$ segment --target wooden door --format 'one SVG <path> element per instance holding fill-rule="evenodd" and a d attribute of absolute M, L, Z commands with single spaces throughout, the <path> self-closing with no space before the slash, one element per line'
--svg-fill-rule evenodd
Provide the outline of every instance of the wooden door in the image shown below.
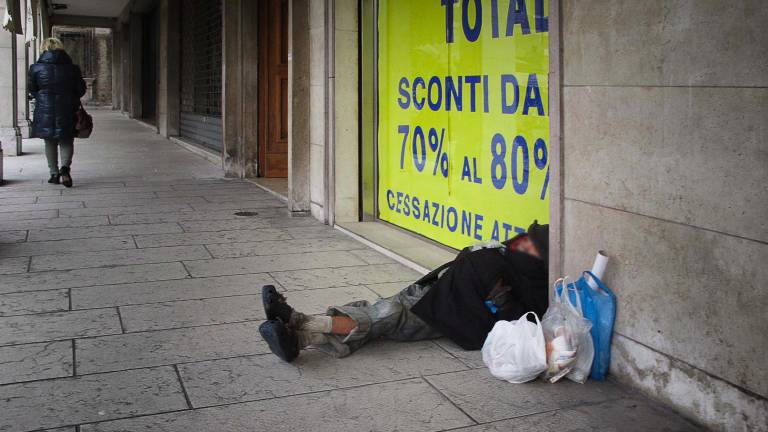
<path fill-rule="evenodd" d="M 259 116 L 259 166 L 258 171 L 260 177 L 287 177 L 288 171 L 288 73 L 287 66 L 288 42 L 287 38 L 288 24 L 288 0 L 259 0 L 259 39 L 258 43 L 259 57 Z"/>

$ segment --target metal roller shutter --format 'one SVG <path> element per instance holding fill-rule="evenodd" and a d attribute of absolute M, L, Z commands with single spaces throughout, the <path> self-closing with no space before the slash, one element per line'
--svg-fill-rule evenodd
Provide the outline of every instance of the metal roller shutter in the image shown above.
<path fill-rule="evenodd" d="M 222 71 L 222 13 L 220 0 L 183 0 L 182 6 L 181 83 L 181 119 L 180 130 L 181 136 L 220 151 L 222 147 L 221 107 Z"/>

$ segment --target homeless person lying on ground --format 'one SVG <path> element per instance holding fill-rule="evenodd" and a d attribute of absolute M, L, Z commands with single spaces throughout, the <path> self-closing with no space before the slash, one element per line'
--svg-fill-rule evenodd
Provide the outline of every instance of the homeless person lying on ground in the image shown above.
<path fill-rule="evenodd" d="M 548 305 L 547 261 L 548 251 L 548 225 L 538 225 L 535 221 L 526 232 L 500 244 L 466 248 L 451 262 L 443 265 L 391 297 L 377 300 L 373 305 L 366 301 L 357 301 L 341 306 L 330 307 L 326 316 L 309 316 L 295 310 L 287 304 L 286 298 L 271 285 L 263 286 L 262 293 L 267 321 L 260 326 L 260 332 L 274 354 L 288 362 L 293 361 L 305 347 L 314 346 L 336 357 L 347 356 L 369 341 L 381 337 L 401 341 L 414 341 L 445 336 L 466 350 L 476 350 L 481 348 L 487 335 L 497 320 L 515 320 L 528 311 L 534 311 L 541 317 Z"/>

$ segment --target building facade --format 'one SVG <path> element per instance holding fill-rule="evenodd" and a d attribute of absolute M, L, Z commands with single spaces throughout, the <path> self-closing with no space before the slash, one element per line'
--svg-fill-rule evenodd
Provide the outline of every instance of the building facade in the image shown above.
<path fill-rule="evenodd" d="M 763 430 L 768 421 L 768 373 L 761 363 L 768 344 L 763 332 L 768 326 L 768 293 L 760 283 L 768 278 L 768 121 L 768 33 L 762 31 L 768 12 L 762 1 L 635 2 L 546 0 L 401 1 L 389 0 L 131 0 L 114 16 L 88 17 L 54 14 L 35 22 L 57 24 L 112 28 L 111 72 L 111 99 L 114 109 L 152 125 L 158 133 L 218 163 L 226 177 L 249 178 L 283 196 L 290 211 L 317 218 L 424 268 L 434 267 L 468 244 L 510 238 L 534 220 L 550 223 L 550 271 L 552 279 L 587 269 L 598 249 L 612 257 L 606 280 L 619 297 L 611 375 L 716 430 Z M 0 142 L 7 155 L 28 116 L 21 102 L 11 114 L 3 103 L 0 114 Z M 35 44 L 24 50 L 23 37 L 2 33 L 0 56 L 27 64 Z M 0 81 L 0 99 L 16 94 L 9 79 Z"/>

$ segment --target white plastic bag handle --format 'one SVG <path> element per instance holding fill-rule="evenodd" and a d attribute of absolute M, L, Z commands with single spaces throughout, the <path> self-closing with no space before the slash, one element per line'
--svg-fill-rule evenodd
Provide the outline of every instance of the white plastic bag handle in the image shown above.
<path fill-rule="evenodd" d="M 553 286 L 555 299 L 558 302 L 564 303 L 573 310 L 578 313 L 578 315 L 583 317 L 582 305 L 578 293 L 574 284 L 567 283 L 567 280 L 571 278 L 566 275 L 555 282 Z M 576 300 L 576 305 L 570 299 L 570 295 L 566 294 L 570 291 L 574 291 Z M 562 291 L 558 296 L 557 288 L 558 284 L 562 285 Z M 562 300 L 564 296 L 565 300 Z"/>
<path fill-rule="evenodd" d="M 535 317 L 536 322 L 537 326 L 536 330 L 533 330 L 534 332 L 535 333 L 530 335 L 531 338 L 535 338 L 540 330 L 543 331 L 539 318 L 535 312 L 531 311 L 529 311 L 520 317 L 518 320 L 521 320 L 526 319 L 527 321 L 527 316 L 531 314 Z"/>

